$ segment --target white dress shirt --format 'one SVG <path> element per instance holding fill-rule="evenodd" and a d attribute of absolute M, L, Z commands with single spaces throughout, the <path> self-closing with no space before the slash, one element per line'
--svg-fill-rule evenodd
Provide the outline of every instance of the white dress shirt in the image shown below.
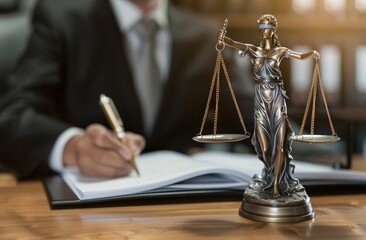
<path fill-rule="evenodd" d="M 167 10 L 168 4 L 168 0 L 158 0 L 157 6 L 145 16 L 143 12 L 134 4 L 129 0 L 110 0 L 111 5 L 120 30 L 126 38 L 125 45 L 126 53 L 132 69 L 133 77 L 134 81 L 141 81 L 139 71 L 139 65 L 138 52 L 142 43 L 137 33 L 132 29 L 143 17 L 154 19 L 159 26 L 159 29 L 157 33 L 156 46 L 157 62 L 161 75 L 161 81 L 165 82 L 168 77 L 170 67 L 171 53 L 171 37 L 169 29 L 168 16 Z M 61 172 L 63 169 L 63 153 L 66 145 L 71 138 L 78 134 L 82 133 L 85 130 L 78 128 L 69 128 L 62 133 L 57 139 L 50 154 L 49 162 L 50 168 L 57 172 Z"/>

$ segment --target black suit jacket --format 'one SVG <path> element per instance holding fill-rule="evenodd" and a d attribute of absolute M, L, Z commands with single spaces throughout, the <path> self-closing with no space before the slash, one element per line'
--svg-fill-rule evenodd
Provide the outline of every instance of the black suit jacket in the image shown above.
<path fill-rule="evenodd" d="M 109 2 L 105 0 L 42 0 L 36 6 L 33 18 L 33 32 L 29 40 L 27 48 L 16 69 L 8 80 L 10 91 L 0 102 L 0 143 L 1 163 L 13 170 L 21 178 L 49 173 L 48 158 L 57 137 L 66 129 L 72 126 L 84 128 L 91 123 L 100 123 L 108 125 L 98 103 L 100 94 L 104 93 L 113 99 L 125 123 L 125 128 L 129 131 L 143 134 L 143 123 L 139 101 L 135 90 L 130 68 L 123 46 L 124 37 L 119 30 Z M 196 143 L 191 139 L 199 130 L 206 103 L 216 57 L 215 45 L 217 40 L 218 27 L 192 14 L 178 9 L 169 4 L 169 19 L 173 42 L 172 59 L 169 78 L 165 87 L 159 112 L 152 136 L 147 141 L 146 151 L 162 149 L 170 149 L 184 152 Z M 221 117 L 219 131 L 228 131 L 233 132 L 242 131 L 230 97 L 223 98 L 220 104 Z"/>

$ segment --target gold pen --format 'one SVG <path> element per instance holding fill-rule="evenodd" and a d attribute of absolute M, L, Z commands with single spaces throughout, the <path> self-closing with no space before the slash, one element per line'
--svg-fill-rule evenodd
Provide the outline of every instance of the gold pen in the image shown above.
<path fill-rule="evenodd" d="M 126 136 L 123 124 L 123 122 L 114 104 L 112 99 L 108 97 L 103 94 L 101 94 L 99 103 L 105 115 L 116 134 L 118 139 L 123 142 L 126 141 Z M 136 172 L 139 176 L 140 175 L 135 161 L 135 155 L 130 163 L 132 167 Z"/>

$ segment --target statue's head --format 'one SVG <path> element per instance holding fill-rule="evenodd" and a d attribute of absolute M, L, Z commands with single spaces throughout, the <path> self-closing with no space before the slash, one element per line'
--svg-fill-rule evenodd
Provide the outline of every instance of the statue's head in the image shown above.
<path fill-rule="evenodd" d="M 273 29 L 273 32 L 276 32 L 278 24 L 277 20 L 273 15 L 269 14 L 264 14 L 266 15 L 262 15 L 257 21 L 259 29 Z"/>

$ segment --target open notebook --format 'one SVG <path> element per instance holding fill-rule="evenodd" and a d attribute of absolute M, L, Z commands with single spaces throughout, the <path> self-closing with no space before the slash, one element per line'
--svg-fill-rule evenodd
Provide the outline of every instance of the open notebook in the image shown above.
<path fill-rule="evenodd" d="M 171 151 L 159 151 L 145 154 L 138 157 L 136 162 L 140 172 L 140 176 L 133 172 L 129 176 L 125 177 L 112 179 L 104 178 L 93 178 L 82 176 L 76 168 L 66 168 L 62 175 L 62 182 L 66 182 L 68 187 L 74 195 L 73 201 L 66 201 L 66 203 L 101 202 L 110 199 L 130 199 L 135 197 L 152 196 L 158 194 L 162 195 L 192 193 L 210 193 L 231 191 L 241 194 L 252 178 L 253 174 L 260 174 L 264 165 L 258 160 L 256 155 L 221 152 L 203 152 L 190 156 Z M 311 185 L 338 185 L 366 184 L 366 174 L 362 172 L 351 171 L 347 170 L 335 170 L 330 167 L 303 162 L 295 161 L 295 177 L 299 178 L 302 184 L 306 186 Z M 50 184 L 48 186 L 46 180 L 46 187 L 51 203 L 57 194 Z M 53 178 L 48 184 L 55 183 Z M 63 201 L 57 201 L 62 205 Z"/>

